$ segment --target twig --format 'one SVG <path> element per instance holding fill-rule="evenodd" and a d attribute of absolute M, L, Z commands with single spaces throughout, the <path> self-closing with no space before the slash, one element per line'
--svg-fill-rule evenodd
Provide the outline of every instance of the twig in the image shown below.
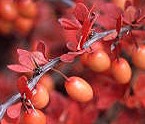
<path fill-rule="evenodd" d="M 76 6 L 75 5 L 74 1 L 70 0 L 47 0 L 45 1 L 51 2 L 55 2 L 57 4 L 59 2 L 60 2 L 70 7 Z"/>
<path fill-rule="evenodd" d="M 83 47 L 84 49 L 90 47 L 94 42 L 98 42 L 99 40 L 112 33 L 116 32 L 116 29 L 112 29 L 114 30 L 111 30 L 99 33 L 95 32 L 93 37 L 84 43 Z M 140 30 L 145 31 L 145 26 L 143 25 L 139 27 L 135 27 L 127 26 L 121 28 L 119 35 L 121 37 L 126 33 L 132 30 Z"/>
<path fill-rule="evenodd" d="M 76 4 L 71 0 L 61 0 L 61 1 L 69 6 L 74 6 Z"/>
<path fill-rule="evenodd" d="M 98 41 L 108 35 L 112 33 L 116 32 L 116 29 L 112 29 L 114 30 L 111 30 L 99 33 L 95 33 L 93 37 L 87 41 L 85 43 L 83 47 L 83 48 L 87 48 L 93 44 L 93 43 Z M 122 28 L 121 29 L 119 36 L 120 34 L 121 36 L 125 33 L 131 30 L 131 27 L 130 26 L 127 26 Z"/>

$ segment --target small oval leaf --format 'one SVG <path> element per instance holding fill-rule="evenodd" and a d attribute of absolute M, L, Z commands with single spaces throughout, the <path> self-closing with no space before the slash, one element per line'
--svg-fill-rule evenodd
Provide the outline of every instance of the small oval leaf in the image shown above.
<path fill-rule="evenodd" d="M 81 25 L 73 23 L 71 20 L 65 18 L 61 18 L 58 20 L 61 25 L 64 29 L 71 30 L 77 30 L 81 28 Z"/>
<path fill-rule="evenodd" d="M 25 72 L 23 73 L 28 72 L 32 72 L 32 70 L 22 65 L 16 64 L 10 64 L 12 65 L 7 65 L 7 67 L 11 70 L 15 71 L 16 72 L 23 72 L 21 73 Z"/>
<path fill-rule="evenodd" d="M 74 54 L 62 54 L 64 55 L 60 56 L 60 60 L 64 62 L 73 62 L 75 57 L 77 56 Z"/>
<path fill-rule="evenodd" d="M 15 119 L 19 117 L 21 110 L 22 103 L 20 101 L 19 103 L 12 105 L 7 109 L 7 113 L 8 117 L 12 118 L 10 119 Z"/>
<path fill-rule="evenodd" d="M 82 3 L 77 3 L 76 7 L 74 11 L 75 16 L 78 20 L 83 22 L 87 16 L 88 16 L 89 12 L 88 8 Z"/>

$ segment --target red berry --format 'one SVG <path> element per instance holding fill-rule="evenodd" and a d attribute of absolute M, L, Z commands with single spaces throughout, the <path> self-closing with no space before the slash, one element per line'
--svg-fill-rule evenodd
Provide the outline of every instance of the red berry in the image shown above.
<path fill-rule="evenodd" d="M 131 78 L 132 72 L 130 66 L 127 61 L 123 58 L 118 58 L 120 59 L 115 59 L 112 63 L 111 70 L 113 77 L 119 82 L 117 83 L 125 84 L 129 82 Z"/>
<path fill-rule="evenodd" d="M 8 21 L 1 19 L 0 20 L 0 33 L 4 34 L 2 35 L 7 35 L 11 34 L 13 28 L 13 24 L 9 21 Z"/>
<path fill-rule="evenodd" d="M 82 64 L 86 66 L 87 64 L 88 66 L 88 55 L 91 53 L 88 52 L 86 52 L 80 56 L 81 62 Z M 91 49 L 92 49 L 95 50 L 93 49 L 98 50 L 103 50 L 104 48 L 104 47 L 101 42 L 97 42 L 91 45 Z"/>
<path fill-rule="evenodd" d="M 17 15 L 17 11 L 15 7 L 15 6 L 12 1 L 8 0 L 1 0 L 0 3 L 0 16 L 4 19 L 10 21 L 12 21 L 16 19 Z"/>
<path fill-rule="evenodd" d="M 41 84 L 37 84 L 36 88 L 35 93 L 32 97 L 31 100 L 33 105 L 38 109 L 44 108 L 48 103 L 49 101 L 49 93 L 48 93 L 46 88 L 42 85 Z"/>
<path fill-rule="evenodd" d="M 85 52 L 87 53 L 85 53 L 80 57 L 81 63 L 85 66 L 89 65 L 88 64 L 88 57 L 89 53 Z"/>
<path fill-rule="evenodd" d="M 110 59 L 108 55 L 105 51 L 101 50 L 98 50 L 94 52 L 89 54 L 88 57 L 88 61 L 87 59 L 89 68 L 93 70 L 94 71 L 98 72 L 102 72 L 108 70 L 110 67 L 111 63 Z"/>
<path fill-rule="evenodd" d="M 133 50 L 132 55 L 132 60 L 135 66 L 139 68 L 144 70 L 145 68 L 145 45 L 141 45 L 140 47 L 139 45 L 139 48 Z"/>
<path fill-rule="evenodd" d="M 79 77 L 73 76 L 74 77 L 69 77 L 67 81 L 65 83 L 65 87 L 68 94 L 74 99 L 81 102 L 86 102 L 92 99 L 93 97 L 93 91 L 90 85 L 83 79 Z"/>
<path fill-rule="evenodd" d="M 29 110 L 22 113 L 20 120 L 20 124 L 46 124 L 46 115 L 45 117 L 44 113 L 37 109 L 33 110 L 34 109 L 29 109 Z"/>
<path fill-rule="evenodd" d="M 19 32 L 20 34 L 25 36 L 26 35 L 29 33 L 33 26 L 33 20 L 32 19 L 22 18 L 24 17 L 19 17 L 15 22 L 15 30 Z"/>
<path fill-rule="evenodd" d="M 52 92 L 50 91 L 54 90 L 55 87 L 54 82 L 51 76 L 47 74 L 48 75 L 45 75 L 42 77 L 41 78 L 39 81 L 39 84 L 43 85 L 47 90 L 48 92 Z"/>
<path fill-rule="evenodd" d="M 37 13 L 37 7 L 36 3 L 31 0 L 20 0 L 16 2 L 16 5 L 18 10 L 21 15 L 25 17 L 32 18 L 36 17 Z"/>

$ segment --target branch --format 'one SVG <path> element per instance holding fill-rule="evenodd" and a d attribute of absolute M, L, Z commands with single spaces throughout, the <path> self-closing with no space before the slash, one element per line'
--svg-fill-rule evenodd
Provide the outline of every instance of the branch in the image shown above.
<path fill-rule="evenodd" d="M 101 39 L 112 33 L 116 32 L 116 29 L 112 29 L 114 30 L 111 30 L 99 33 L 95 32 L 94 36 L 92 38 L 88 40 L 84 43 L 83 48 L 85 49 L 89 47 L 94 43 L 99 41 Z M 143 25 L 139 27 L 134 27 L 128 26 L 122 27 L 119 34 L 117 34 L 121 37 L 126 33 L 132 30 L 140 30 L 145 31 L 145 26 Z"/>
<path fill-rule="evenodd" d="M 71 7 L 75 6 L 75 5 L 74 1 L 70 0 L 47 0 L 45 1 L 51 2 L 55 2 L 57 5 L 59 1 L 60 2 L 69 7 Z"/>
<path fill-rule="evenodd" d="M 40 74 L 32 77 L 28 82 L 29 85 L 28 86 L 31 90 L 33 89 L 41 77 L 47 72 L 60 62 L 60 58 L 58 57 L 54 59 L 53 59 L 45 65 L 40 67 L 41 71 L 42 70 Z M 95 33 L 95 35 L 90 39 L 84 43 L 83 48 L 85 49 L 89 47 L 95 42 L 97 42 L 104 37 L 114 32 L 116 32 L 116 29 L 112 29 L 114 30 L 111 30 L 99 33 Z M 18 93 L 14 95 L 8 100 L 4 103 L 0 105 L 0 120 L 1 120 L 8 107 L 15 103 L 16 102 L 20 100 L 21 96 L 21 95 L 22 94 Z M 145 26 L 142 26 L 138 28 L 134 28 L 130 26 L 128 26 L 121 28 L 121 30 L 119 36 L 121 36 L 122 37 L 124 33 L 125 33 L 132 30 L 145 30 Z"/>
<path fill-rule="evenodd" d="M 75 5 L 75 3 L 71 0 L 61 0 L 62 2 L 71 7 Z"/>

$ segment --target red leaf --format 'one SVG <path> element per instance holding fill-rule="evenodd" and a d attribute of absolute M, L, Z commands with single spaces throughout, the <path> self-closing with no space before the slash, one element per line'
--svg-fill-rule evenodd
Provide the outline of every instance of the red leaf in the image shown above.
<path fill-rule="evenodd" d="M 43 53 L 44 57 L 47 58 L 46 55 L 47 57 L 47 52 L 46 54 L 47 50 L 48 52 L 46 44 L 45 45 L 44 41 L 40 40 L 38 44 L 37 45 L 37 49 L 36 50 Z"/>
<path fill-rule="evenodd" d="M 38 65 L 45 64 L 47 63 L 47 61 L 44 56 L 43 53 L 39 52 L 40 51 L 31 52 L 25 51 L 27 50 L 18 49 L 17 52 L 18 50 L 19 58 L 19 62 L 23 65 L 27 67 L 32 69 L 33 70 L 35 66 L 35 62 L 34 64 L 33 59 L 37 62 Z"/>
<path fill-rule="evenodd" d="M 47 63 L 48 62 L 45 58 L 43 54 L 41 52 L 35 51 L 36 52 L 32 52 L 31 56 L 32 56 L 38 65 L 42 65 Z"/>
<path fill-rule="evenodd" d="M 107 30 L 109 30 L 113 28 L 114 28 L 115 25 L 114 25 L 116 22 L 117 21 L 113 18 L 107 15 L 102 15 L 98 17 L 97 20 L 97 24 L 101 26 L 103 28 Z M 115 16 L 118 17 L 118 16 L 119 15 Z M 114 16 L 113 15 L 113 17 L 114 17 Z"/>
<path fill-rule="evenodd" d="M 77 45 L 77 48 L 71 47 L 70 48 L 68 44 L 68 48 L 72 50 L 72 51 L 81 50 L 84 43 L 87 39 L 89 35 L 89 34 L 91 31 L 91 29 L 98 16 L 96 15 L 93 16 L 92 14 L 94 10 L 94 5 L 90 11 L 88 9 L 83 3 L 78 3 L 75 8 L 74 13 L 76 17 L 77 20 L 75 20 L 76 22 L 76 24 L 69 20 L 64 18 L 61 18 L 59 21 L 64 28 L 65 26 L 65 30 L 66 29 L 76 30 L 81 29 L 78 35 L 79 35 L 79 41 Z M 77 21 L 81 21 L 82 22 L 82 26 L 79 22 Z"/>
<path fill-rule="evenodd" d="M 97 5 L 95 6 L 100 6 L 96 8 L 98 9 L 97 10 L 102 12 L 103 14 L 100 15 L 103 16 L 107 16 L 109 18 L 113 19 L 113 20 L 117 17 L 122 13 L 122 10 L 114 4 L 112 3 L 114 2 L 110 3 L 112 2 L 108 2 L 104 4 L 102 3 L 99 5 L 101 6 Z M 106 22 L 109 20 L 102 20 Z"/>
<path fill-rule="evenodd" d="M 26 50 L 21 49 L 17 49 L 17 53 L 20 55 L 25 55 L 30 53 Z"/>
<path fill-rule="evenodd" d="M 78 50 L 82 49 L 83 44 L 85 43 L 88 37 L 91 32 L 92 27 L 98 17 L 98 14 L 94 14 L 94 16 L 91 15 L 94 9 L 94 5 L 91 10 L 89 12 L 87 16 L 87 19 L 86 17 L 83 23 L 82 30 L 82 35 L 78 44 L 77 50 L 78 48 Z"/>
<path fill-rule="evenodd" d="M 64 29 L 71 30 L 77 30 L 81 28 L 81 24 L 79 24 L 79 22 L 75 24 L 75 22 L 74 24 L 71 20 L 64 18 L 62 18 L 58 20 L 61 25 L 61 27 L 62 25 Z"/>
<path fill-rule="evenodd" d="M 124 15 L 124 20 L 126 20 L 131 23 L 136 20 L 135 19 L 135 17 L 134 19 L 136 11 L 136 10 L 134 6 L 130 6 L 125 10 Z"/>
<path fill-rule="evenodd" d="M 17 52 L 19 56 L 19 61 L 21 65 L 17 64 L 8 65 L 8 68 L 14 71 L 19 72 L 30 72 L 34 71 L 34 70 L 37 66 L 36 64 L 40 65 L 45 64 L 48 62 L 45 58 L 43 54 L 44 53 L 38 52 L 40 51 L 30 52 L 26 50 L 21 49 L 17 49 Z"/>
<path fill-rule="evenodd" d="M 12 105 L 7 109 L 7 114 L 11 119 L 15 119 L 19 117 L 21 110 L 22 103 L 20 101 L 19 103 Z"/>
<path fill-rule="evenodd" d="M 27 82 L 28 81 L 26 76 L 21 76 L 17 81 L 17 85 L 18 89 L 22 96 L 23 94 L 24 96 L 24 92 L 25 94 L 27 99 L 31 99 L 31 98 L 33 94 L 31 90 L 29 88 Z"/>
<path fill-rule="evenodd" d="M 79 34 L 78 30 L 64 30 L 64 35 L 65 41 L 71 42 L 75 42 L 77 45 L 78 42 L 77 38 Z"/>
<path fill-rule="evenodd" d="M 87 51 L 83 50 L 79 50 L 81 51 L 73 52 L 69 52 L 66 54 L 62 54 L 64 55 L 60 56 L 61 61 L 66 62 L 73 62 L 73 60 L 74 60 L 76 56 L 83 54 L 83 53 Z"/>
<path fill-rule="evenodd" d="M 87 16 L 88 16 L 89 12 L 88 8 L 82 3 L 77 3 L 76 7 L 74 11 L 75 16 L 78 20 L 83 22 Z"/>
<path fill-rule="evenodd" d="M 17 52 L 19 56 L 19 60 L 20 64 L 21 64 L 28 68 L 32 70 L 34 69 L 34 63 L 32 63 L 32 58 L 30 52 L 29 52 L 26 50 L 21 49 L 17 49 Z"/>
<path fill-rule="evenodd" d="M 75 57 L 76 57 L 76 54 L 62 54 L 64 55 L 60 56 L 60 60 L 64 62 L 73 62 Z"/>
<path fill-rule="evenodd" d="M 116 29 L 116 30 L 119 35 L 120 31 L 122 22 L 122 16 L 121 15 L 117 18 Z"/>
<path fill-rule="evenodd" d="M 25 72 L 23 73 L 27 72 L 31 72 L 34 71 L 22 65 L 16 64 L 10 64 L 12 65 L 7 65 L 8 68 L 16 72 Z"/>
<path fill-rule="evenodd" d="M 68 42 L 67 44 L 67 48 L 72 51 L 76 51 L 77 49 L 77 43 L 73 42 Z"/>
<path fill-rule="evenodd" d="M 82 26 L 82 37 L 79 43 L 78 47 L 80 47 L 81 48 L 85 42 L 86 41 L 92 27 L 91 23 L 89 19 L 86 19 L 83 24 L 83 26 Z M 78 50 L 80 50 L 79 48 Z M 80 45 L 80 46 L 79 46 Z"/>

